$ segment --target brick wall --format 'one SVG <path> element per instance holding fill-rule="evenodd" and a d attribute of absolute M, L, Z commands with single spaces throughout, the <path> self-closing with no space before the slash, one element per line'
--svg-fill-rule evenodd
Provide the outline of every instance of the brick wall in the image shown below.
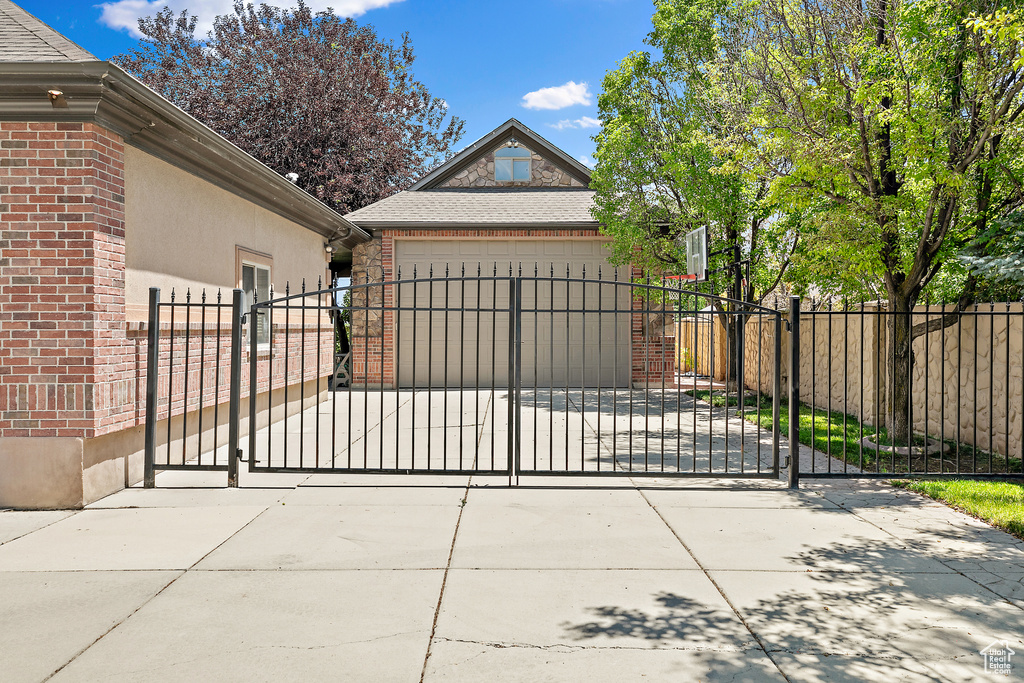
<path fill-rule="evenodd" d="M 133 420 L 131 354 L 124 327 L 124 283 L 125 253 L 123 143 L 120 137 L 90 123 L 44 123 L 0 122 L 0 224 L 4 226 L 0 247 L 0 436 L 61 436 L 92 437 L 118 430 Z"/>
<path fill-rule="evenodd" d="M 166 306 L 162 312 L 158 368 L 157 419 L 162 420 L 221 404 L 226 414 L 230 384 L 231 304 L 221 304 L 219 320 L 217 306 L 207 306 L 205 321 L 200 306 L 193 306 L 187 321 L 185 308 L 176 309 L 176 320 L 170 320 Z M 328 376 L 333 369 L 333 327 L 325 315 L 320 321 L 310 312 L 305 323 L 293 311 L 290 323 L 285 325 L 283 312 L 276 309 L 271 344 L 257 352 L 257 394 Z M 132 365 L 134 377 L 131 397 L 135 403 L 137 424 L 144 423 L 148 323 L 127 323 L 128 334 L 132 347 Z M 250 371 L 250 348 L 243 338 L 241 392 L 243 398 L 249 395 Z"/>

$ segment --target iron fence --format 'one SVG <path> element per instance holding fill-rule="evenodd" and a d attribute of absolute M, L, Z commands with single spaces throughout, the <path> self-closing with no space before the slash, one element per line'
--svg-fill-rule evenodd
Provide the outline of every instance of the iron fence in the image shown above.
<path fill-rule="evenodd" d="M 736 330 L 756 306 L 741 310 L 720 297 L 704 294 L 684 305 L 688 291 L 630 278 L 614 269 L 575 273 L 491 264 L 488 272 L 478 265 L 473 273 L 414 269 L 410 277 L 383 282 L 355 282 L 345 287 L 290 292 L 253 305 L 250 315 L 262 315 L 275 333 L 264 349 L 250 339 L 250 386 L 261 387 L 273 376 L 283 387 L 250 402 L 249 425 L 265 425 L 248 444 L 250 471 L 422 473 L 631 475 L 766 477 L 779 475 L 778 400 L 765 411 L 771 422 L 751 424 L 730 415 L 727 405 L 738 389 L 677 372 L 672 324 L 676 317 L 699 314 L 697 302 L 717 301 Z M 324 382 L 324 375 L 336 375 L 325 347 L 349 349 L 347 383 Z M 782 318 L 777 312 L 760 309 L 781 330 Z M 706 407 L 700 399 L 704 386 L 715 395 Z M 781 354 L 777 333 L 771 353 Z M 348 336 L 342 346 L 331 334 Z"/>
<path fill-rule="evenodd" d="M 1020 477 L 1024 446 L 1024 346 L 1024 312 L 1019 304 L 981 304 L 959 312 L 951 306 L 921 306 L 912 311 L 890 311 L 877 304 L 856 303 L 797 312 L 802 338 L 794 347 L 799 353 L 789 366 L 798 368 L 800 441 L 821 457 L 806 458 L 799 473 L 819 477 L 869 477 L 967 475 L 971 477 Z"/>
<path fill-rule="evenodd" d="M 1019 304 L 986 304 L 963 311 L 927 306 L 899 313 L 870 302 L 803 310 L 798 298 L 783 312 L 613 269 L 573 272 L 511 264 L 429 268 L 383 282 L 359 281 L 325 288 L 290 290 L 243 310 L 242 293 L 235 289 L 231 304 L 201 296 L 160 302 L 158 290 L 151 290 L 146 415 L 146 483 L 161 469 L 227 470 L 234 486 L 243 446 L 251 473 L 277 471 L 520 475 L 778 477 L 783 466 L 793 487 L 803 477 L 1020 476 L 1024 447 L 1024 311 Z M 785 428 L 791 444 L 803 444 L 801 457 L 780 458 L 780 434 Z M 247 334 L 257 318 L 270 336 Z"/>
<path fill-rule="evenodd" d="M 195 298 L 189 289 L 181 301 L 172 289 L 169 302 L 161 302 L 159 288 L 150 288 L 147 343 L 144 475 L 144 486 L 152 487 L 158 470 L 199 470 L 228 471 L 231 485 L 237 483 L 238 420 L 240 386 L 242 292 L 234 289 L 231 303 L 224 302 L 220 290 L 211 298 L 204 289 Z"/>

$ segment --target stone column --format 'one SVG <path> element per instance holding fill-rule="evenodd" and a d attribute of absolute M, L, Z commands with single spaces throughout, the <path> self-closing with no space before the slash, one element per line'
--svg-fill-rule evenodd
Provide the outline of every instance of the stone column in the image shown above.
<path fill-rule="evenodd" d="M 390 349 L 384 349 L 385 323 L 382 309 L 385 304 L 385 294 L 384 287 L 372 285 L 385 281 L 382 242 L 380 237 L 354 247 L 353 253 L 351 302 L 353 309 L 351 313 L 352 385 L 379 386 L 387 380 L 383 375 L 386 358 L 382 359 L 382 355 L 390 355 Z"/>

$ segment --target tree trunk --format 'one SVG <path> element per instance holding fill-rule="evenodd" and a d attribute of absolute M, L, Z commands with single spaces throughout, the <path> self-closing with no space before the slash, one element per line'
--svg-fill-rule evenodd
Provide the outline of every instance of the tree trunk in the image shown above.
<path fill-rule="evenodd" d="M 909 445 L 912 428 L 910 419 L 911 399 L 911 384 L 914 359 L 912 348 L 911 323 L 912 303 L 908 298 L 890 293 L 889 302 L 887 345 L 888 384 L 889 396 L 886 424 L 890 438 L 898 445 Z"/>

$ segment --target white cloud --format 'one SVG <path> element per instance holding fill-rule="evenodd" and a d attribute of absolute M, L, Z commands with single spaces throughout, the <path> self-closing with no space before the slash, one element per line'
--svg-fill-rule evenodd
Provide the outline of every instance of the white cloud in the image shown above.
<path fill-rule="evenodd" d="M 165 6 L 169 6 L 176 15 L 185 10 L 198 17 L 197 35 L 202 37 L 211 29 L 215 16 L 233 13 L 233 0 L 116 0 L 101 4 L 102 13 L 99 21 L 114 29 L 125 29 L 135 38 L 141 37 L 138 28 L 138 18 L 154 15 Z M 307 4 L 313 12 L 332 8 L 339 16 L 352 17 L 358 16 L 370 10 L 389 5 L 403 0 L 307 0 Z"/>
<path fill-rule="evenodd" d="M 546 125 L 559 131 L 567 129 L 583 129 L 601 127 L 601 120 L 585 116 L 581 118 L 573 120 L 565 119 L 553 124 L 546 124 Z"/>
<path fill-rule="evenodd" d="M 593 169 L 596 167 L 596 163 L 593 159 L 586 155 L 580 155 L 577 159 L 577 161 L 591 169 Z"/>
<path fill-rule="evenodd" d="M 586 82 L 580 83 L 570 81 L 560 86 L 544 88 L 528 93 L 522 97 L 522 106 L 529 109 L 556 110 L 579 104 L 584 105 L 591 105 L 591 95 Z"/>

